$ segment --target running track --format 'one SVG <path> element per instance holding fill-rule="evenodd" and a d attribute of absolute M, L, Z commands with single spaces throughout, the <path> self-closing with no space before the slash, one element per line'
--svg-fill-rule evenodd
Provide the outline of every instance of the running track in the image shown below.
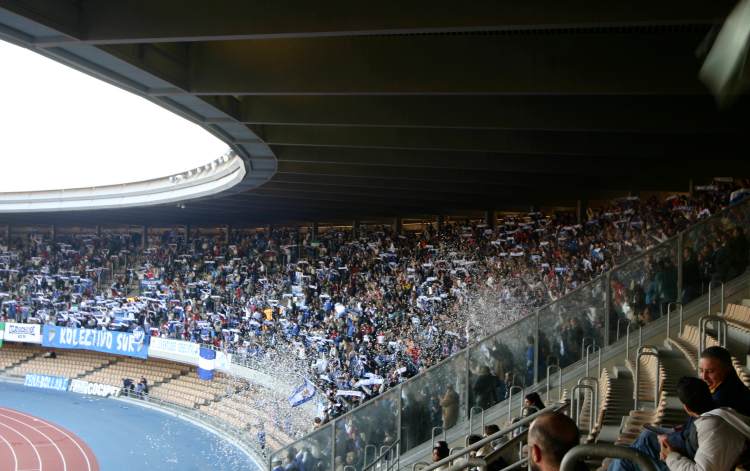
<path fill-rule="evenodd" d="M 27 414 L 10 409 L 0 407 L 0 470 L 31 471 L 99 471 L 99 465 L 91 449 L 79 438 L 68 430 L 49 422 Z"/>

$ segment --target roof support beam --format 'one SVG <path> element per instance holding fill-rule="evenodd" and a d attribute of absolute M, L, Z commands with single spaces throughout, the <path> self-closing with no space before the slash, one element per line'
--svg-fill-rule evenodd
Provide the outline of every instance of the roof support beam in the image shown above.
<path fill-rule="evenodd" d="M 86 44 L 105 44 L 213 41 L 221 40 L 338 37 L 348 37 L 368 35 L 446 33 L 481 31 L 533 31 L 558 29 L 715 23 L 723 19 L 733 6 L 731 0 L 715 0 L 710 2 L 695 0 L 652 2 L 647 0 L 635 0 L 631 2 L 572 0 L 563 3 L 552 0 L 536 0 L 514 3 L 480 0 L 473 1 L 470 7 L 448 0 L 415 0 L 408 2 L 379 2 L 375 8 L 362 9 L 360 5 L 344 0 L 333 0 L 323 3 L 289 0 L 279 0 L 271 4 L 262 0 L 216 0 L 209 2 L 198 0 L 86 0 L 79 2 L 56 0 L 0 0 L 0 7 L 31 18 L 40 23 L 64 32 L 71 38 Z M 38 44 L 54 46 L 68 44 L 65 38 L 50 38 Z"/>
<path fill-rule="evenodd" d="M 591 34 L 427 36 L 290 39 L 271 41 L 227 41 L 196 43 L 190 47 L 190 92 L 194 94 L 227 95 L 428 95 L 605 94 L 706 94 L 696 76 L 700 62 L 695 56 L 695 48 L 705 36 L 705 31 L 671 33 Z"/>

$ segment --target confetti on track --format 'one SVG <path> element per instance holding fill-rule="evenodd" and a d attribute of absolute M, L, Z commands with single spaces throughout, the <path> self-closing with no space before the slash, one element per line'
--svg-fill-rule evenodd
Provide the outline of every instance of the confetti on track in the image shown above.
<path fill-rule="evenodd" d="M 31 471 L 99 471 L 99 465 L 91 449 L 78 437 L 64 428 L 30 415 L 6 408 L 0 408 L 0 470 Z"/>

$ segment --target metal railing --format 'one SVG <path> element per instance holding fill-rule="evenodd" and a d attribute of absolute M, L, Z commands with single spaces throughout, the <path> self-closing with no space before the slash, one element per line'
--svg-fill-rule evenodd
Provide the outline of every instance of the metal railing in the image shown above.
<path fill-rule="evenodd" d="M 546 400 L 549 404 L 550 398 L 550 382 L 551 370 L 556 368 L 558 375 L 558 402 L 562 399 L 563 390 L 562 385 L 562 371 L 559 365 L 551 365 L 547 367 L 546 386 Z"/>
<path fill-rule="evenodd" d="M 724 314 L 724 283 L 719 281 L 710 281 L 708 287 L 708 308 L 707 312 L 710 316 L 711 312 L 712 300 L 712 287 L 717 284 L 721 285 L 720 286 L 720 313 Z"/>
<path fill-rule="evenodd" d="M 578 462 L 588 457 L 611 458 L 627 459 L 635 463 L 641 471 L 658 471 L 652 460 L 644 454 L 632 448 L 613 445 L 597 444 L 588 444 L 575 446 L 565 454 L 560 465 L 560 471 L 575 471 Z"/>
<path fill-rule="evenodd" d="M 433 463 L 421 470 L 424 471 L 433 471 L 445 465 L 449 465 L 452 461 L 474 451 L 477 451 L 486 445 L 516 430 L 528 425 L 541 415 L 547 413 L 559 411 L 565 404 L 556 404 L 547 407 L 527 417 L 521 419 L 507 427 L 466 447 L 456 454 Z"/>
<path fill-rule="evenodd" d="M 725 318 L 718 315 L 707 315 L 699 318 L 699 348 L 697 361 L 700 361 L 700 355 L 706 347 L 706 338 L 707 334 L 706 329 L 707 325 L 712 322 L 716 322 L 717 339 L 721 347 L 726 347 L 727 341 L 727 330 L 728 326 Z"/>
<path fill-rule="evenodd" d="M 634 393 L 634 409 L 638 410 L 639 406 L 640 386 L 640 360 L 642 356 L 652 356 L 656 358 L 656 370 L 654 383 L 654 409 L 658 408 L 659 400 L 660 374 L 660 362 L 659 351 L 655 346 L 645 345 L 638 348 L 635 364 Z"/>
<path fill-rule="evenodd" d="M 679 320 L 677 336 L 679 337 L 682 333 L 683 319 L 683 303 L 678 301 L 679 302 L 672 302 L 668 303 L 667 308 L 667 315 L 666 336 L 669 340 L 670 336 L 671 316 L 671 310 L 672 306 L 679 306 Z"/>
<path fill-rule="evenodd" d="M 480 431 L 483 431 L 485 425 L 484 410 L 482 407 L 477 406 L 473 406 L 469 412 L 469 434 L 473 433 L 474 427 L 474 411 L 477 410 L 479 411 L 481 427 Z"/>
<path fill-rule="evenodd" d="M 576 426 L 580 427 L 580 421 L 582 413 L 583 401 L 580 396 L 582 390 L 589 390 L 592 394 L 592 400 L 589 404 L 590 411 L 589 422 L 589 432 L 593 431 L 594 425 L 594 418 L 593 397 L 595 393 L 594 387 L 586 384 L 577 384 L 571 389 L 570 406 L 570 411 L 569 416 L 575 421 Z"/>

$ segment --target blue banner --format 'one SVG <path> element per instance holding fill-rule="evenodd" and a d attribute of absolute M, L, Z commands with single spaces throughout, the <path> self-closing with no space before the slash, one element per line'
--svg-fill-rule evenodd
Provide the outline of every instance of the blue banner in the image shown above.
<path fill-rule="evenodd" d="M 200 379 L 205 380 L 212 380 L 214 375 L 216 351 L 207 347 L 201 346 L 199 352 L 199 359 L 197 372 Z"/>
<path fill-rule="evenodd" d="M 33 387 L 45 389 L 51 389 L 61 391 L 67 391 L 69 382 L 68 378 L 56 376 L 52 376 L 37 374 L 26 374 L 24 385 L 29 387 Z"/>
<path fill-rule="evenodd" d="M 43 325 L 42 346 L 63 349 L 81 349 L 128 356 L 143 359 L 147 358 L 148 346 L 145 333 L 141 330 L 132 333 L 104 330 L 62 327 L 50 325 Z"/>

